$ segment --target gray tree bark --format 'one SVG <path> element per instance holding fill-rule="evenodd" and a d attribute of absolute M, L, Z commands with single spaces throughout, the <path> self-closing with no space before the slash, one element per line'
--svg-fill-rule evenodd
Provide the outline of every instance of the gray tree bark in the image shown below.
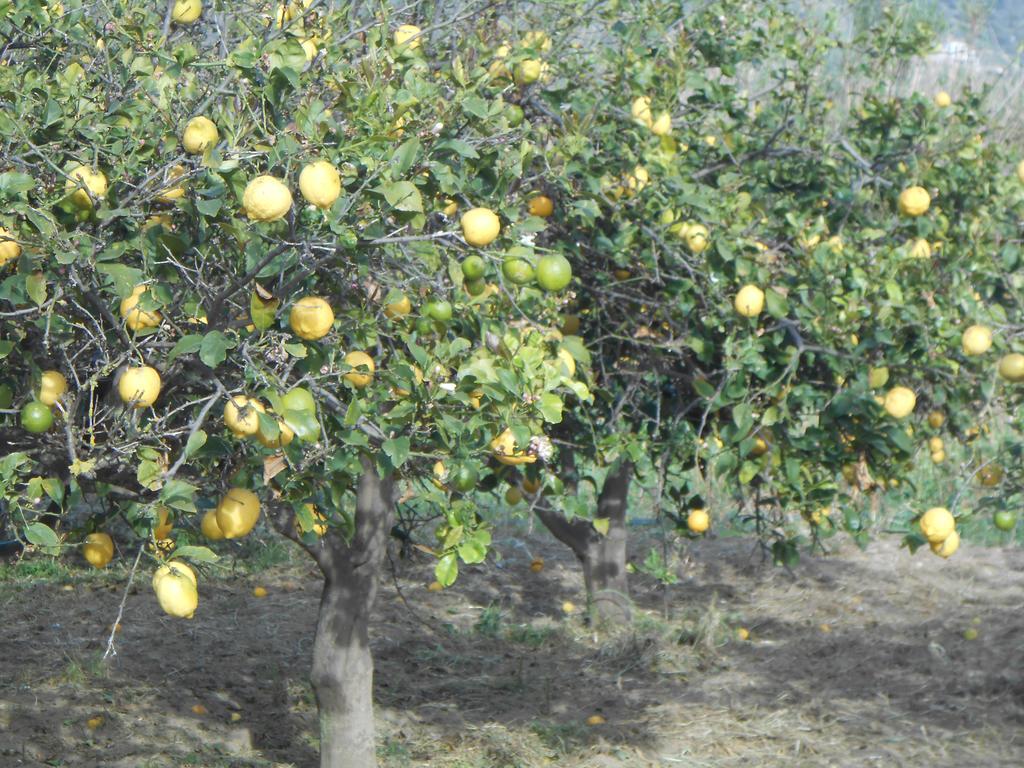
<path fill-rule="evenodd" d="M 571 521 L 554 511 L 542 506 L 537 507 L 537 516 L 553 535 L 573 551 L 582 566 L 589 609 L 593 618 L 606 623 L 617 624 L 627 622 L 631 616 L 631 603 L 629 598 L 626 566 L 627 544 L 626 514 L 628 506 L 628 494 L 634 466 L 629 462 L 623 462 L 610 470 L 606 477 L 599 497 L 596 518 L 607 518 L 609 522 L 607 535 L 600 534 L 588 520 L 576 519 Z"/>

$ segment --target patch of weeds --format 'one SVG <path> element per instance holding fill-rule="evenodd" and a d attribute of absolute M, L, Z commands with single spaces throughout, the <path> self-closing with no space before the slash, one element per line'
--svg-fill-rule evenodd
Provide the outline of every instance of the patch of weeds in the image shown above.
<path fill-rule="evenodd" d="M 498 636 L 501 632 L 502 618 L 502 613 L 500 608 L 496 603 L 491 603 L 482 613 L 479 619 L 474 626 L 474 630 L 479 634 L 483 636 L 493 638 Z"/>
<path fill-rule="evenodd" d="M 506 637 L 509 641 L 526 645 L 532 648 L 538 648 L 543 646 L 558 634 L 558 630 L 553 627 L 538 627 L 527 624 L 521 624 L 509 627 L 506 632 Z"/>
<path fill-rule="evenodd" d="M 581 722 L 562 723 L 535 721 L 531 727 L 532 732 L 537 736 L 546 747 L 554 751 L 556 757 L 569 755 L 581 744 L 585 743 L 587 736 L 585 725 Z"/>

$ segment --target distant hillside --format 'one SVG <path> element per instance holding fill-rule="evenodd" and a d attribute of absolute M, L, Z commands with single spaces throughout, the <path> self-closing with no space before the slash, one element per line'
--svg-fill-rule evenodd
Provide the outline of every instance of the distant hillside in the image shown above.
<path fill-rule="evenodd" d="M 938 5 L 947 24 L 949 34 L 967 40 L 977 47 L 994 49 L 1007 57 L 1020 58 L 1019 48 L 1024 40 L 1024 2 L 1020 0 L 939 0 Z"/>

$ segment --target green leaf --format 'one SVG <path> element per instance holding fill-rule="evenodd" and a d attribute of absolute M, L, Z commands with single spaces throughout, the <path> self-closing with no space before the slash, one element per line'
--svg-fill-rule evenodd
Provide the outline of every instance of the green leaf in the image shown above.
<path fill-rule="evenodd" d="M 187 545 L 176 549 L 173 555 L 173 559 L 182 559 L 194 562 L 212 563 L 218 561 L 220 557 L 206 546 Z"/>
<path fill-rule="evenodd" d="M 437 580 L 442 586 L 447 587 L 454 583 L 458 575 L 458 562 L 455 553 L 448 553 L 441 557 L 435 568 L 435 576 Z"/>
<path fill-rule="evenodd" d="M 35 187 L 35 181 L 32 176 L 22 173 L 10 171 L 8 172 L 0 173 L 0 196 L 10 199 L 18 195 L 19 193 L 31 190 Z"/>
<path fill-rule="evenodd" d="M 464 112 L 478 118 L 485 119 L 488 115 L 488 102 L 482 98 L 475 96 L 468 96 L 462 100 L 461 106 Z"/>
<path fill-rule="evenodd" d="M 141 461 L 137 469 L 137 480 L 140 485 L 149 490 L 155 490 L 159 489 L 161 482 L 162 470 L 160 465 L 153 461 L 145 460 Z"/>
<path fill-rule="evenodd" d="M 185 453 L 186 457 L 192 456 L 200 449 L 204 446 L 207 441 L 208 437 L 207 433 L 203 429 L 198 429 L 189 436 L 185 448 Z"/>
<path fill-rule="evenodd" d="M 457 551 L 460 558 L 467 564 L 476 564 L 484 561 L 487 553 L 487 546 L 478 538 L 474 537 L 463 541 L 458 547 Z"/>
<path fill-rule="evenodd" d="M 26 276 L 26 289 L 29 296 L 37 306 L 41 306 L 46 302 L 47 296 L 47 288 L 45 276 L 42 272 L 36 272 Z"/>
<path fill-rule="evenodd" d="M 160 501 L 164 504 L 175 509 L 187 512 L 195 512 L 194 497 L 196 487 L 182 480 L 174 479 L 164 485 L 160 495 Z"/>
<path fill-rule="evenodd" d="M 400 468 L 408 458 L 410 450 L 410 438 L 407 436 L 400 437 L 387 440 L 382 443 L 382 450 L 390 458 L 394 468 Z"/>
<path fill-rule="evenodd" d="M 596 518 L 592 520 L 592 524 L 595 530 L 603 536 L 607 536 L 610 528 L 610 518 Z"/>
<path fill-rule="evenodd" d="M 769 288 L 766 292 L 766 305 L 768 313 L 773 317 L 780 319 L 786 317 L 789 312 L 788 302 L 786 298 L 772 289 Z"/>
<path fill-rule="evenodd" d="M 34 545 L 39 547 L 47 554 L 56 554 L 60 548 L 60 541 L 56 533 L 48 526 L 40 522 L 34 522 L 25 526 L 23 533 L 27 541 Z"/>
<path fill-rule="evenodd" d="M 320 425 L 314 413 L 307 410 L 298 410 L 286 409 L 282 414 L 282 418 L 300 440 L 306 442 L 316 442 L 320 436 Z"/>
<path fill-rule="evenodd" d="M 438 152 L 445 150 L 450 150 L 463 157 L 469 159 L 475 159 L 481 157 L 472 145 L 462 140 L 452 138 L 440 141 L 434 145 L 434 150 Z"/>
<path fill-rule="evenodd" d="M 562 419 L 563 402 L 560 396 L 554 393 L 548 392 L 541 395 L 537 403 L 537 408 L 546 422 L 553 423 L 560 423 Z"/>
<path fill-rule="evenodd" d="M 268 329 L 273 324 L 276 314 L 281 302 L 279 298 L 272 298 L 268 300 L 263 300 L 255 290 L 250 297 L 250 316 L 255 327 L 261 331 Z"/>
<path fill-rule="evenodd" d="M 400 179 L 412 166 L 421 147 L 419 138 L 413 137 L 399 146 L 392 156 L 391 160 L 392 170 L 392 178 L 396 180 Z"/>
<path fill-rule="evenodd" d="M 227 359 L 227 350 L 232 349 L 237 345 L 235 341 L 226 337 L 221 331 L 211 331 L 203 337 L 199 352 L 199 356 L 203 363 L 211 368 L 215 368 Z"/>
<path fill-rule="evenodd" d="M 0 340 L 0 359 L 6 358 L 15 347 L 15 342 L 8 340 Z"/>
<path fill-rule="evenodd" d="M 203 336 L 196 334 L 182 336 L 168 354 L 167 359 L 168 364 L 181 355 L 194 353 L 200 348 L 203 341 Z"/>
<path fill-rule="evenodd" d="M 380 190 L 388 204 L 400 211 L 413 212 L 423 212 L 423 202 L 419 191 L 414 184 L 408 181 L 397 181 L 380 187 Z"/>

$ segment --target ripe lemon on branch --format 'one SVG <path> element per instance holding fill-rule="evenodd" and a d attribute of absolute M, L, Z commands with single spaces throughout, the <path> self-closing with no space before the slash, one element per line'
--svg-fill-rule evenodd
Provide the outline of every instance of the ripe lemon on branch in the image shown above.
<path fill-rule="evenodd" d="M 136 285 L 130 296 L 122 300 L 120 307 L 120 314 L 126 325 L 131 331 L 136 332 L 143 329 L 157 327 L 163 318 L 157 310 L 145 311 L 137 307 L 143 295 L 149 291 L 148 285 Z"/>
<path fill-rule="evenodd" d="M 288 214 L 293 202 L 291 192 L 283 182 L 273 176 L 261 175 L 250 181 L 246 187 L 243 196 L 243 206 L 249 219 L 257 221 L 270 222 L 280 220 Z"/>
<path fill-rule="evenodd" d="M 341 185 L 339 172 L 332 164 L 324 160 L 320 160 L 306 165 L 301 172 L 299 178 L 300 192 L 308 202 L 322 209 L 330 208 L 340 195 Z"/>
<path fill-rule="evenodd" d="M 87 210 L 93 208 L 93 198 L 101 199 L 105 197 L 108 187 L 108 180 L 102 171 L 94 171 L 87 166 L 80 165 L 69 171 L 69 177 L 65 184 L 65 190 L 71 193 L 70 200 L 78 209 Z"/>
<path fill-rule="evenodd" d="M 141 366 L 139 367 L 129 367 L 123 371 L 118 382 L 118 391 L 121 398 L 126 404 L 132 404 L 135 408 L 140 409 L 152 406 L 158 397 L 161 389 L 161 379 L 159 373 L 153 368 L 149 366 Z"/>
<path fill-rule="evenodd" d="M 487 208 L 478 207 L 469 210 L 461 217 L 461 224 L 464 238 L 468 244 L 478 247 L 483 247 L 489 245 L 498 237 L 501 227 L 500 220 L 494 212 Z"/>
<path fill-rule="evenodd" d="M 745 317 L 757 317 L 763 310 L 765 302 L 765 295 L 763 291 L 755 285 L 750 284 L 742 287 L 735 297 L 734 304 L 737 313 Z"/>
<path fill-rule="evenodd" d="M 0 226 L 0 267 L 3 267 L 5 264 L 18 258 L 22 251 L 21 245 L 16 241 L 10 231 Z"/>
<path fill-rule="evenodd" d="M 38 400 L 48 406 L 54 405 L 68 390 L 68 386 L 66 378 L 59 372 L 54 370 L 44 371 L 41 378 L 40 390 Z"/>
<path fill-rule="evenodd" d="M 213 121 L 204 116 L 197 116 L 188 121 L 182 134 L 182 146 L 188 154 L 200 155 L 217 144 L 219 137 L 219 131 Z"/>
<path fill-rule="evenodd" d="M 245 437 L 255 435 L 259 428 L 259 413 L 266 413 L 265 408 L 259 400 L 242 395 L 235 395 L 225 404 L 223 414 L 225 424 L 236 437 Z"/>
<path fill-rule="evenodd" d="M 903 419 L 910 415 L 913 411 L 916 405 L 916 396 L 914 392 L 906 387 L 899 386 L 891 389 L 886 393 L 883 403 L 883 407 L 889 415 L 897 419 Z"/>
<path fill-rule="evenodd" d="M 313 341 L 320 339 L 330 331 L 335 318 L 333 311 L 329 303 L 324 298 L 308 296 L 299 299 L 292 308 L 289 317 L 289 323 L 294 333 L 304 340 Z"/>
<path fill-rule="evenodd" d="M 188 619 L 192 618 L 198 605 L 197 579 L 191 568 L 180 561 L 173 561 L 159 567 L 153 575 L 152 586 L 162 609 L 171 616 Z"/>
<path fill-rule="evenodd" d="M 931 199 L 929 193 L 922 186 L 911 186 L 900 193 L 898 200 L 898 209 L 901 214 L 908 217 L 918 217 L 926 213 L 930 206 Z"/>
<path fill-rule="evenodd" d="M 114 553 L 114 544 L 109 534 L 101 532 L 91 533 L 87 535 L 82 550 L 83 555 L 90 564 L 97 569 L 105 567 L 112 560 Z"/>
<path fill-rule="evenodd" d="M 927 510 L 919 521 L 919 526 L 923 535 L 930 544 L 941 544 L 955 531 L 955 520 L 953 516 L 946 508 L 934 507 Z"/>
<path fill-rule="evenodd" d="M 232 488 L 221 500 L 216 509 L 216 523 L 224 538 L 231 539 L 243 537 L 253 529 L 260 517 L 260 502 L 255 493 L 243 488 Z"/>

